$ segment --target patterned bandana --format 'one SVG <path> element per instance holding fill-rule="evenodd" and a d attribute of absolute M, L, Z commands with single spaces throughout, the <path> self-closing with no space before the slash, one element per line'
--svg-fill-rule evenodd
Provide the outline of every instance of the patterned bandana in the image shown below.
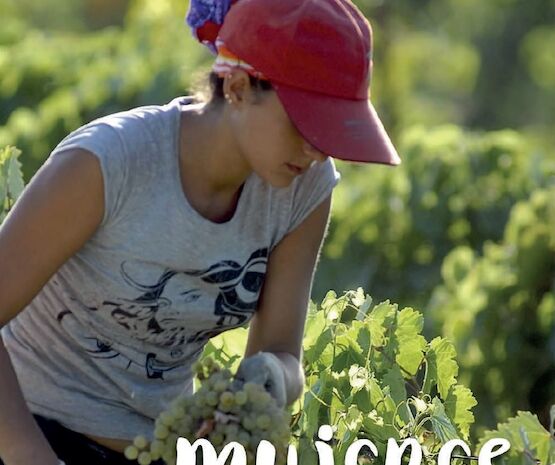
<path fill-rule="evenodd" d="M 212 69 L 219 77 L 224 77 L 231 70 L 235 68 L 240 68 L 256 78 L 263 79 L 267 79 L 262 73 L 256 70 L 250 65 L 235 55 L 227 48 L 222 40 L 218 38 L 218 33 L 224 22 L 225 16 L 234 3 L 239 0 L 190 0 L 189 9 L 186 18 L 186 22 L 191 29 L 196 40 L 208 47 L 211 53 L 217 56 Z"/>

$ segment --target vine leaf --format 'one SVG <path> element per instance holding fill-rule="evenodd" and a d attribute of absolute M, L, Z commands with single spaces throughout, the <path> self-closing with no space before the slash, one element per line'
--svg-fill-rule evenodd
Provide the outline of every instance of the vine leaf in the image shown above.
<path fill-rule="evenodd" d="M 386 342 L 385 334 L 389 326 L 385 322 L 396 310 L 395 306 L 389 303 L 389 301 L 384 301 L 373 308 L 366 319 L 370 333 L 370 338 L 374 347 L 383 347 Z"/>
<path fill-rule="evenodd" d="M 536 415 L 529 412 L 518 411 L 517 415 L 509 419 L 507 422 L 497 425 L 497 430 L 487 430 L 480 440 L 479 447 L 481 448 L 484 443 L 493 438 L 505 438 L 511 443 L 511 450 L 507 453 L 509 458 L 514 457 L 516 463 L 522 463 L 522 454 L 531 455 L 542 464 L 552 464 L 555 441 L 547 430 L 540 423 Z"/>
<path fill-rule="evenodd" d="M 456 430 L 446 413 L 444 406 L 439 398 L 434 397 L 432 401 L 432 412 L 430 419 L 434 433 L 435 433 L 442 443 L 444 443 L 452 439 L 460 439 Z"/>
<path fill-rule="evenodd" d="M 0 151 L 0 223 L 2 222 L 13 205 L 24 189 L 24 183 L 21 168 L 21 164 L 18 159 L 21 151 L 12 146 L 8 146 Z"/>
<path fill-rule="evenodd" d="M 446 401 L 450 387 L 456 383 L 456 377 L 458 373 L 458 365 L 455 359 L 456 355 L 456 350 L 451 342 L 441 337 L 436 337 L 430 342 L 429 349 L 426 355 L 426 359 L 428 364 L 426 379 L 424 383 L 423 391 L 429 394 L 431 389 L 432 382 L 436 381 L 438 386 L 438 390 L 441 398 Z"/>
<path fill-rule="evenodd" d="M 424 321 L 422 314 L 409 307 L 402 309 L 398 316 L 398 324 L 395 333 L 395 337 L 398 345 L 396 359 L 398 365 L 411 375 L 415 375 L 424 357 L 424 353 L 427 343 L 426 339 L 420 334 L 422 330 Z"/>
<path fill-rule="evenodd" d="M 452 418 L 459 433 L 463 438 L 463 439 L 468 441 L 470 425 L 474 423 L 474 416 L 471 409 L 478 404 L 470 389 L 461 385 L 455 385 L 450 388 L 444 405 L 446 412 L 449 418 Z"/>

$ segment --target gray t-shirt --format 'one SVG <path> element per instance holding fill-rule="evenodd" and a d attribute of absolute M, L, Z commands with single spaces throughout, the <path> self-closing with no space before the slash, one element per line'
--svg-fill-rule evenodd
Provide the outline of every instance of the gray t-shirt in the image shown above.
<path fill-rule="evenodd" d="M 178 148 L 180 117 L 183 105 L 193 104 L 190 97 L 180 97 L 163 106 L 145 106 L 103 117 L 75 130 L 59 144 L 50 156 L 64 156 L 62 149 L 81 147 L 93 152 L 100 160 L 104 182 L 105 212 L 101 225 L 83 247 L 62 265 L 26 308 L 2 329 L 2 336 L 31 411 L 54 419 L 74 431 L 130 440 L 138 434 L 151 437 L 153 421 L 176 395 L 193 391 L 191 365 L 200 355 L 208 339 L 228 329 L 247 325 L 255 312 L 269 254 L 282 237 L 298 225 L 330 193 L 340 178 L 332 159 L 314 165 L 285 188 L 274 188 L 253 173 L 246 179 L 234 216 L 226 223 L 215 223 L 205 218 L 192 208 L 183 192 L 179 173 Z"/>

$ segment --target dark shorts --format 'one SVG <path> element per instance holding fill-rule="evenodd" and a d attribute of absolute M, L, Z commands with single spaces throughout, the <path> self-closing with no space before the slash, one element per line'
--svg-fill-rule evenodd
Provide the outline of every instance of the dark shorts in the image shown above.
<path fill-rule="evenodd" d="M 58 457 L 68 465 L 128 465 L 139 464 L 134 460 L 128 460 L 123 454 L 105 447 L 83 435 L 66 428 L 56 421 L 34 414 L 34 417 L 45 436 Z M 152 462 L 152 465 L 161 465 L 165 462 L 161 461 Z M 0 465 L 4 464 L 0 458 Z"/>

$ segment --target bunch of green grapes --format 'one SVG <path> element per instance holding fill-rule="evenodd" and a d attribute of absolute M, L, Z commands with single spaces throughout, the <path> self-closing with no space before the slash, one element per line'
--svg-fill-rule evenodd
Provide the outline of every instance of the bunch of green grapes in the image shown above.
<path fill-rule="evenodd" d="M 246 451 L 248 463 L 255 464 L 256 450 L 260 441 L 264 439 L 272 443 L 276 449 L 276 464 L 286 463 L 287 450 L 290 438 L 289 415 L 284 409 L 280 409 L 271 395 L 261 385 L 246 382 L 239 389 L 234 386 L 232 374 L 228 369 L 221 368 L 210 356 L 193 364 L 193 370 L 200 381 L 200 386 L 193 396 L 179 396 L 173 400 L 168 409 L 162 412 L 156 420 L 152 442 L 142 436 L 136 436 L 134 443 L 126 448 L 124 454 L 129 460 L 137 460 L 140 465 L 147 465 L 156 460 L 163 459 L 167 465 L 176 465 L 176 441 L 180 436 L 188 439 L 191 444 L 199 437 L 207 439 L 219 454 L 225 445 L 233 441 L 242 445 Z M 201 457 L 202 453 L 198 451 L 196 457 Z"/>

